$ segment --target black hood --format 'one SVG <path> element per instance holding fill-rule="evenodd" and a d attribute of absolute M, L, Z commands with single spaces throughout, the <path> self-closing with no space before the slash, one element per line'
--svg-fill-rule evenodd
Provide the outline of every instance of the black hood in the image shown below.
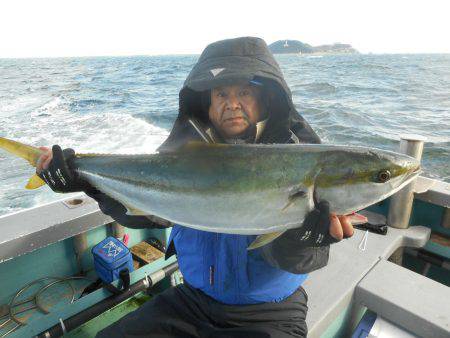
<path fill-rule="evenodd" d="M 304 143 L 320 143 L 320 139 L 296 110 L 292 101 L 291 93 L 285 81 L 280 68 L 264 40 L 253 37 L 242 37 L 240 38 L 217 41 L 207 46 L 188 76 L 179 94 L 179 114 L 169 137 L 160 149 L 171 148 L 185 143 L 189 140 L 197 138 L 195 130 L 189 122 L 188 118 L 200 122 L 200 125 L 209 126 L 208 113 L 202 106 L 202 92 L 221 86 L 233 85 L 239 82 L 245 82 L 256 81 L 262 84 L 263 95 L 267 100 L 268 110 L 270 114 L 264 130 L 257 143 L 287 143 L 292 137 L 291 131 Z"/>

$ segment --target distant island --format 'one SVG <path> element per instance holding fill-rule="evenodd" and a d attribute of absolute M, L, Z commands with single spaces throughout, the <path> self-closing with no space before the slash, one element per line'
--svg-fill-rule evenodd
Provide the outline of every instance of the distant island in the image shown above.
<path fill-rule="evenodd" d="M 291 53 L 300 54 L 355 54 L 360 53 L 349 44 L 336 43 L 329 45 L 312 46 L 297 40 L 279 40 L 269 45 L 271 52 L 275 54 L 293 54 Z"/>

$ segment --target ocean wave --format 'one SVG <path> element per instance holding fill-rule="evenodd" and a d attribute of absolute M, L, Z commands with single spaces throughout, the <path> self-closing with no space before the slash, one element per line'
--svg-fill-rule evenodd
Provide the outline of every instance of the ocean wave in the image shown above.
<path fill-rule="evenodd" d="M 165 128 L 170 129 L 174 122 L 178 114 L 177 110 L 175 108 L 174 110 L 168 111 L 164 111 L 156 113 L 148 114 L 141 113 L 135 114 L 132 116 L 137 118 L 142 119 L 151 124 Z"/>
<path fill-rule="evenodd" d="M 70 108 L 83 108 L 97 106 L 102 105 L 106 103 L 104 100 L 96 99 L 79 99 L 81 100 L 77 100 L 70 102 Z"/>
<path fill-rule="evenodd" d="M 313 107 L 302 107 L 300 106 L 299 112 L 303 115 L 307 116 L 310 115 L 314 115 L 316 116 L 321 114 L 325 114 L 326 112 L 325 110 Z"/>
<path fill-rule="evenodd" d="M 130 153 L 152 152 L 164 139 L 168 135 L 168 131 L 162 128 L 153 125 L 132 116 L 123 114 L 107 113 L 94 113 L 83 116 L 75 116 L 69 111 L 62 111 L 57 118 L 47 121 L 47 125 L 53 127 L 43 137 L 48 140 L 48 144 L 52 144 L 56 142 L 63 143 L 72 147 L 77 147 L 80 151 L 91 152 Z M 65 127 L 66 130 L 60 130 Z"/>
<path fill-rule="evenodd" d="M 15 97 L 3 99 L 0 102 L 0 116 L 5 117 L 9 115 L 23 114 L 28 112 L 39 107 L 42 103 L 43 99 L 40 95 L 29 94 L 31 95 L 22 95 Z"/>
<path fill-rule="evenodd" d="M 94 82 L 101 80 L 102 80 L 104 79 L 104 75 L 95 75 L 97 76 L 92 76 L 89 81 Z"/>
<path fill-rule="evenodd" d="M 353 85 L 346 85 L 339 87 L 339 91 L 340 90 L 352 92 L 363 93 L 361 92 L 368 93 L 381 93 L 398 94 L 399 92 L 400 91 L 395 88 L 391 87 L 375 87 L 371 86 Z"/>
<path fill-rule="evenodd" d="M 170 84 L 171 82 L 171 80 L 162 78 L 154 78 L 149 80 L 149 84 L 154 85 L 163 85 Z"/>
<path fill-rule="evenodd" d="M 376 70 L 391 71 L 394 69 L 390 67 L 390 66 L 378 64 L 365 63 L 361 64 L 358 66 L 366 69 L 369 70 Z"/>
<path fill-rule="evenodd" d="M 296 86 L 296 88 L 300 88 L 293 91 L 294 94 L 300 94 L 303 92 L 311 92 L 315 94 L 330 94 L 336 92 L 336 87 L 333 85 L 327 82 L 313 82 L 309 83 L 303 84 L 299 86 Z"/>

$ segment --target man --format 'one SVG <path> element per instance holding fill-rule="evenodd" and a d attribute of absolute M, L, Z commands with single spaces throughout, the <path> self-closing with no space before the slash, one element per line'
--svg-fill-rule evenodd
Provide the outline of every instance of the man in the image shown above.
<path fill-rule="evenodd" d="M 211 233 L 174 225 L 170 236 L 166 257 L 176 253 L 185 283 L 160 294 L 137 310 L 99 333 L 100 337 L 306 337 L 306 332 L 307 295 L 301 285 L 309 272 L 327 265 L 330 244 L 353 234 L 353 228 L 345 216 L 330 215 L 327 201 L 319 201 L 315 209 L 306 218 L 301 228 L 289 230 L 277 239 L 259 249 L 248 251 L 247 247 L 256 236 Z M 206 48 L 189 75 L 180 93 L 179 115 L 168 138 L 158 151 L 176 151 L 181 146 L 192 140 L 223 143 L 320 143 L 319 138 L 294 108 L 289 90 L 278 65 L 262 39 L 248 37 L 215 42 Z M 83 182 L 79 181 L 69 167 L 73 151 L 53 146 L 53 159 L 50 151 L 42 157 L 38 169 L 45 180 L 54 190 L 63 192 L 82 190 L 98 201 L 101 210 L 125 226 L 136 227 L 161 227 L 173 225 L 163 221 L 156 223 L 144 216 L 127 216 L 122 205 Z"/>

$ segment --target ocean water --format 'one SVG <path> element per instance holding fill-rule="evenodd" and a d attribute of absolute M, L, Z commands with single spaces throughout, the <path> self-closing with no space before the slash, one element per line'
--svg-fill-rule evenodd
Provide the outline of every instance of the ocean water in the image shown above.
<path fill-rule="evenodd" d="M 79 152 L 126 153 L 151 153 L 166 138 L 177 115 L 178 92 L 198 56 L 150 56 L 40 59 L 0 59 L 0 136 L 39 146 L 56 144 L 73 148 Z M 335 55 L 318 56 L 278 55 L 277 59 L 290 86 L 295 104 L 323 140 L 328 143 L 362 145 L 394 150 L 398 149 L 399 136 L 403 134 L 418 134 L 427 138 L 423 158 L 424 175 L 450 182 L 450 55 Z M 47 187 L 32 191 L 25 190 L 24 186 L 34 170 L 22 160 L 0 151 L 0 215 L 51 202 L 67 196 L 54 193 Z"/>

